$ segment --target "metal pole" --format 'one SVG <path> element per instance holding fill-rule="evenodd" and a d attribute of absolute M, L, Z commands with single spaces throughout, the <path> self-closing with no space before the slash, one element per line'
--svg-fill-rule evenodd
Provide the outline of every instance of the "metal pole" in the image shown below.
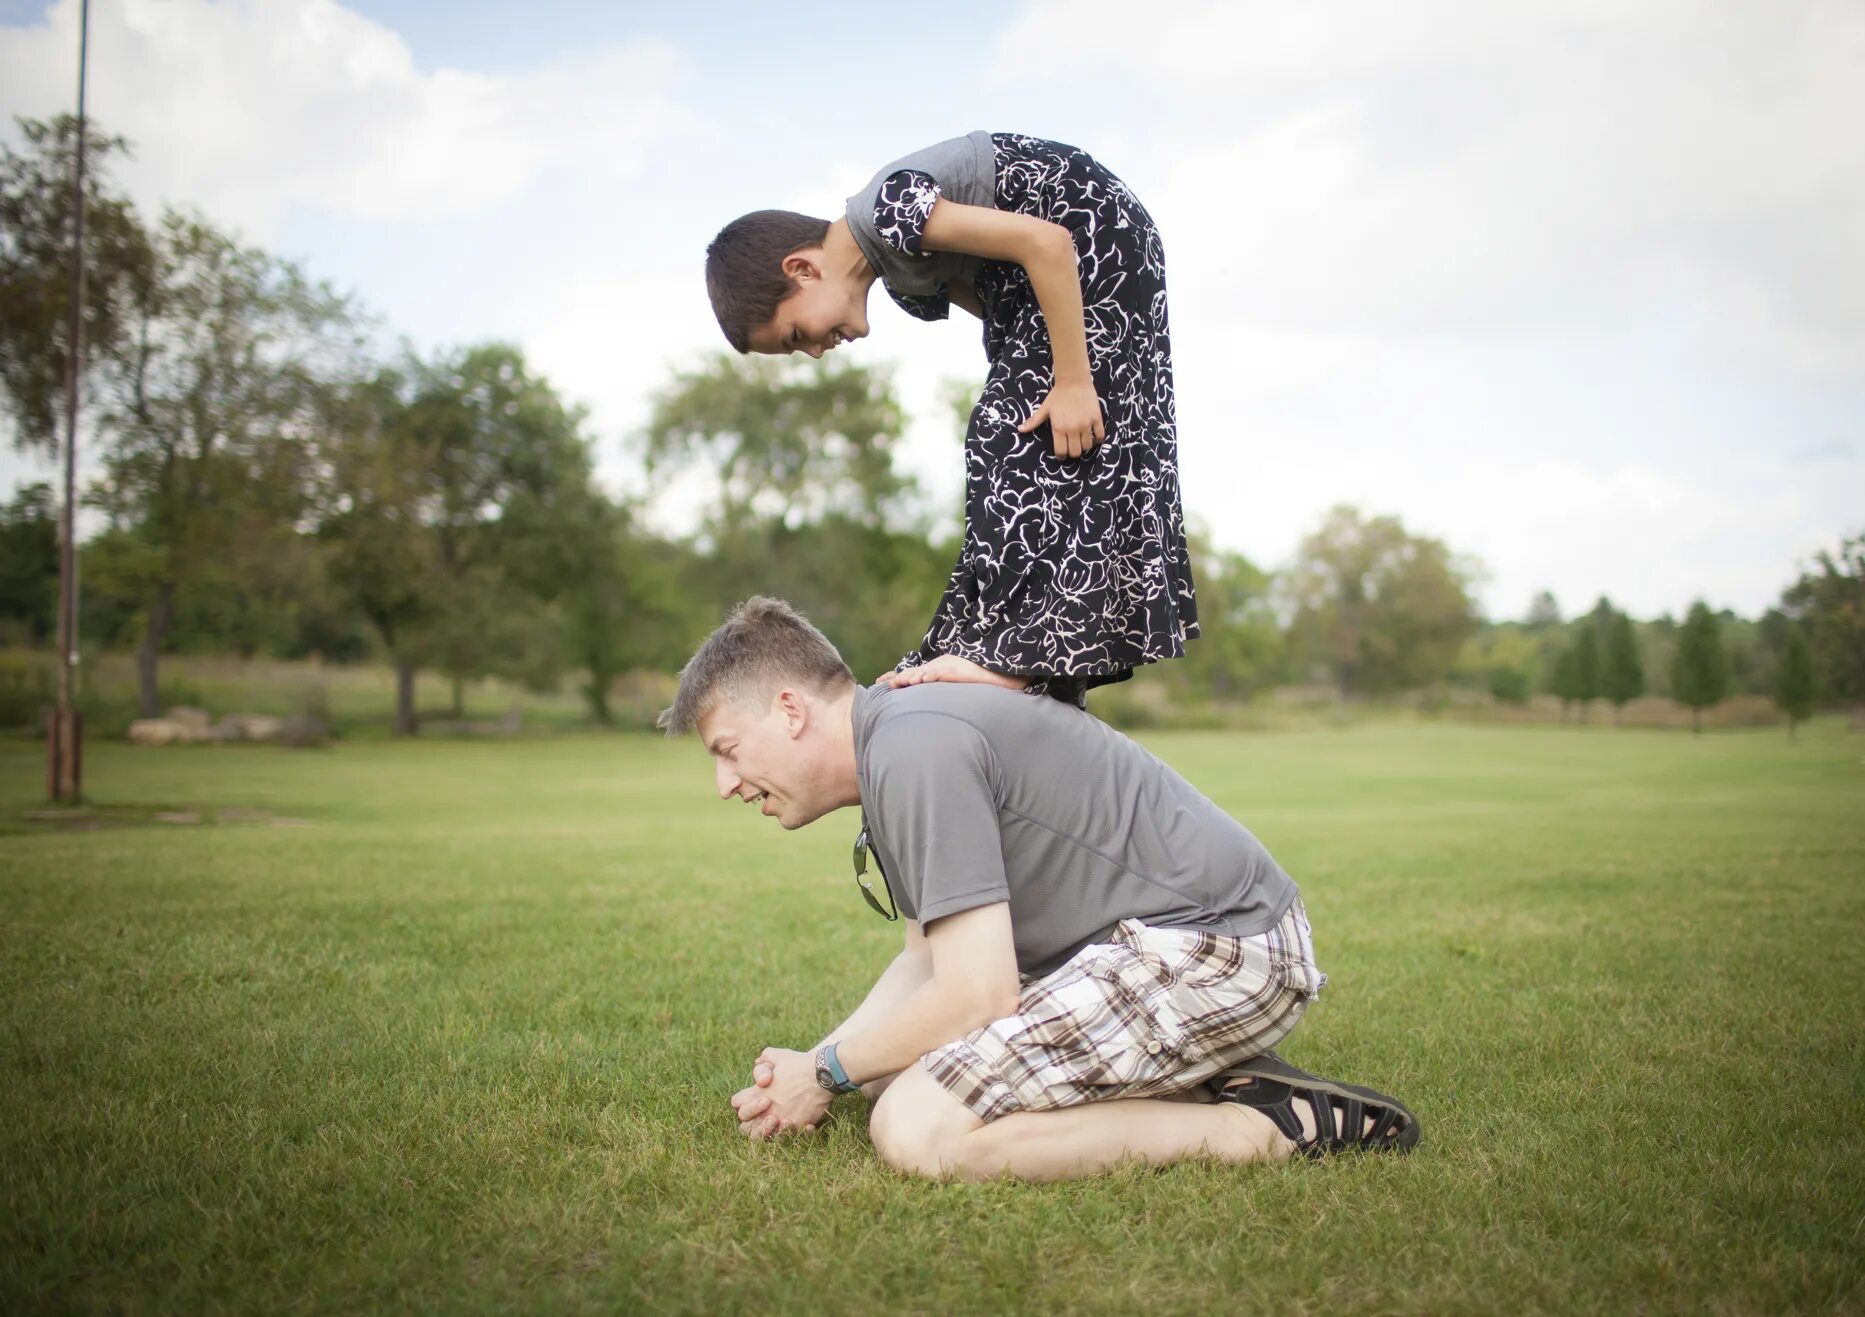
<path fill-rule="evenodd" d="M 64 447 L 64 493 L 60 527 L 60 596 L 57 635 L 57 703 L 49 743 L 49 794 L 53 803 L 76 803 L 81 797 L 82 728 L 74 699 L 78 660 L 77 575 L 75 548 L 75 488 L 77 429 L 83 367 L 83 308 L 85 293 L 85 214 L 86 86 L 89 0 L 81 0 L 77 111 L 77 137 L 73 168 L 72 199 L 74 215 L 66 381 L 66 441 Z"/>

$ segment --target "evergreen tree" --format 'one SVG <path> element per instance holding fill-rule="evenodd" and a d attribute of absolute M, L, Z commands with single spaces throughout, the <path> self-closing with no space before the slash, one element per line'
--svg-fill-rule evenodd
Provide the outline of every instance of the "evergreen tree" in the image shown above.
<path fill-rule="evenodd" d="M 1561 721 L 1567 720 L 1571 704 L 1578 698 L 1577 653 L 1574 646 L 1570 645 L 1561 650 L 1552 667 L 1548 689 L 1561 700 Z"/>
<path fill-rule="evenodd" d="M 1812 648 L 1803 628 L 1794 625 L 1788 632 L 1785 646 L 1776 673 L 1774 700 L 1788 718 L 1789 736 L 1792 740 L 1798 723 L 1809 718 L 1815 708 L 1815 686 Z"/>
<path fill-rule="evenodd" d="M 1816 556 L 1815 566 L 1783 594 L 1783 611 L 1806 627 L 1814 657 L 1817 687 L 1823 698 L 1854 706 L 1856 725 L 1860 711 L 1865 711 L 1865 532 L 1844 538 L 1836 552 L 1823 551 Z"/>
<path fill-rule="evenodd" d="M 1701 733 L 1701 709 L 1719 704 L 1729 694 L 1731 675 L 1728 657 L 1723 647 L 1718 619 L 1705 603 L 1698 601 L 1693 604 L 1681 629 L 1672 662 L 1671 679 L 1673 698 L 1691 709 L 1693 733 Z"/>
<path fill-rule="evenodd" d="M 1645 683 L 1643 666 L 1631 620 L 1626 614 L 1616 613 L 1611 624 L 1601 677 L 1601 695 L 1613 704 L 1615 725 L 1625 704 L 1643 694 Z"/>
<path fill-rule="evenodd" d="M 1601 660 L 1598 630 L 1590 619 L 1582 619 L 1579 625 L 1579 632 L 1572 646 L 1574 699 L 1580 703 L 1580 721 L 1586 721 L 1591 702 L 1601 697 Z"/>

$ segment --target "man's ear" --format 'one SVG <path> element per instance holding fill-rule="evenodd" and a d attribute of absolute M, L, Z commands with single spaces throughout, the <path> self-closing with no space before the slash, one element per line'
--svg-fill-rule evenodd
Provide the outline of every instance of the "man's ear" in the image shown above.
<path fill-rule="evenodd" d="M 775 704 L 784 718 L 786 731 L 791 739 L 797 739 L 808 727 L 810 710 L 808 702 L 801 693 L 793 689 L 785 688 L 778 693 Z"/>

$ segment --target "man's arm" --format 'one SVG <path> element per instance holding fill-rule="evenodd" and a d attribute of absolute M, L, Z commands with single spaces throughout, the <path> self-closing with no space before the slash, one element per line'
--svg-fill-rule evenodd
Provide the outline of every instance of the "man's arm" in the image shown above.
<path fill-rule="evenodd" d="M 838 1040 L 838 1059 L 850 1079 L 862 1084 L 897 1073 L 934 1048 L 1015 1011 L 1020 997 L 1008 902 L 1000 901 L 936 919 L 926 937 L 933 973 L 897 1006 L 872 1024 Z M 830 1095 L 816 1083 L 814 1054 L 771 1048 L 760 1054 L 757 1065 L 771 1067 L 771 1081 L 761 1091 L 769 1106 L 761 1117 L 740 1125 L 752 1137 L 767 1137 L 766 1129 L 812 1128 L 829 1107 Z"/>
<path fill-rule="evenodd" d="M 898 1072 L 934 1048 L 1015 1012 L 1020 994 L 1008 902 L 1000 901 L 936 919 L 926 937 L 933 972 L 894 1012 L 840 1041 L 837 1056 L 850 1079 L 859 1083 Z"/>
<path fill-rule="evenodd" d="M 933 961 L 927 940 L 917 921 L 903 921 L 905 925 L 905 945 L 879 977 L 862 1002 L 849 1017 L 810 1049 L 812 1057 L 823 1047 L 868 1030 L 893 1016 L 921 985 L 933 977 Z M 871 1098 L 876 1098 L 894 1072 L 890 1071 L 863 1084 L 863 1092 Z"/>
<path fill-rule="evenodd" d="M 933 973 L 930 949 L 917 921 L 905 921 L 905 942 L 902 950 L 884 969 L 857 1008 L 846 1019 L 810 1049 L 811 1058 L 823 1046 L 865 1030 L 894 1013 Z M 767 1091 L 774 1068 L 762 1061 L 754 1066 L 754 1084 L 734 1095 L 731 1101 L 744 1132 L 756 1138 L 768 1138 L 785 1127 L 783 1120 L 770 1113 L 771 1104 Z M 862 1084 L 863 1093 L 873 1101 L 893 1078 L 889 1073 Z"/>

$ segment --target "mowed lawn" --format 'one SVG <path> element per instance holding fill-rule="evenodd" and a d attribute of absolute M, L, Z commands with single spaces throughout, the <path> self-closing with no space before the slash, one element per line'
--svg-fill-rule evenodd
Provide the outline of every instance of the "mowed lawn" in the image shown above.
<path fill-rule="evenodd" d="M 1301 1065 L 1399 1092 L 1423 1117 L 1425 1140 L 1414 1156 L 1237 1168 L 1203 1162 L 1058 1185 L 924 1183 L 890 1173 L 871 1154 L 860 1097 L 843 1098 L 823 1136 L 754 1147 L 737 1135 L 726 1102 L 762 1045 L 806 1046 L 853 1005 L 900 938 L 859 900 L 849 871 L 852 811 L 791 836 L 743 806 L 716 803 L 699 746 L 640 736 L 498 743 L 344 745 L 332 750 L 91 748 L 87 781 L 100 802 L 202 811 L 202 822 L 67 830 L 22 818 L 39 800 L 42 754 L 26 742 L 0 749 L 0 1011 L 0 1309 L 9 1312 L 1125 1312 L 1859 1311 L 1865 1289 L 1865 739 L 1837 727 L 1711 734 L 1391 725 L 1306 733 L 1158 735 L 1147 743 L 1255 830 L 1304 887 L 1329 988 L 1283 1052 Z M 213 820 L 213 810 L 272 811 L 310 826 Z"/>

